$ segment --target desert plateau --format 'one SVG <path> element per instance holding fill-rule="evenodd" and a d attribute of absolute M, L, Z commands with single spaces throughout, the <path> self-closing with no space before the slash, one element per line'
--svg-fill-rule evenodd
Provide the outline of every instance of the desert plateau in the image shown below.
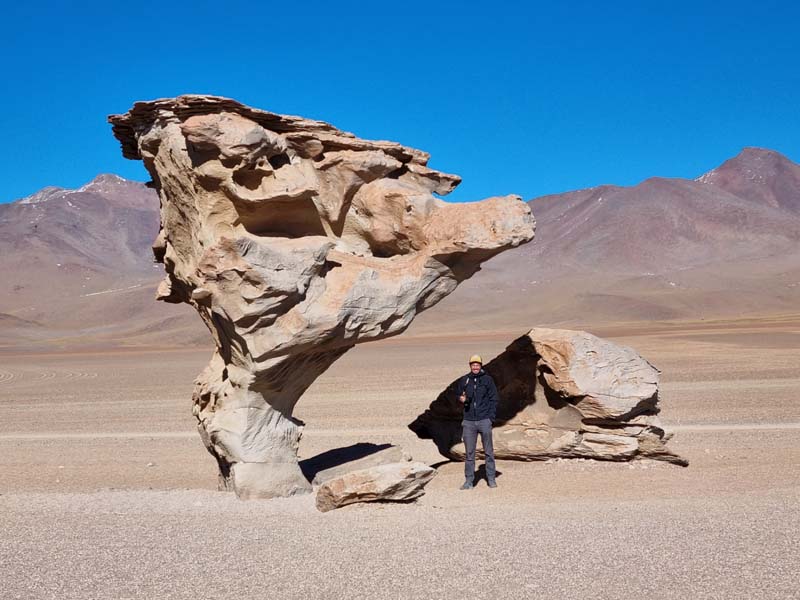
<path fill-rule="evenodd" d="M 0 600 L 800 600 L 800 122 L 797 118 L 800 3 L 686 3 L 243 3 L 20 3 L 5 10 L 0 38 L 6 87 L 0 98 L 0 565 Z"/>

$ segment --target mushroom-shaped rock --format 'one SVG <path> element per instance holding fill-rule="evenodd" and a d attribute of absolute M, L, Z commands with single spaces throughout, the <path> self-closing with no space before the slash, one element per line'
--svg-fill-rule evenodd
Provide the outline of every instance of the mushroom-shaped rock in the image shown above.
<path fill-rule="evenodd" d="M 164 263 L 167 277 L 158 290 L 158 300 L 192 304 L 209 328 L 217 348 L 209 364 L 196 381 L 193 406 L 202 440 L 219 464 L 221 486 L 243 497 L 283 496 L 311 491 L 296 461 L 302 423 L 291 416 L 295 405 L 308 386 L 354 344 L 402 333 L 419 312 L 434 305 L 494 255 L 533 239 L 535 223 L 527 205 L 514 195 L 470 204 L 447 204 L 432 195 L 449 193 L 461 179 L 427 168 L 428 154 L 392 142 L 363 140 L 326 123 L 254 109 L 227 98 L 194 95 L 136 103 L 128 113 L 108 117 L 125 157 L 143 160 L 161 199 L 161 230 L 152 248 L 157 260 Z"/>
<path fill-rule="evenodd" d="M 535 328 L 510 344 L 504 352 L 485 365 L 485 369 L 494 379 L 498 389 L 499 401 L 493 439 L 496 459 L 541 460 L 554 457 L 589 458 L 622 461 L 638 458 L 653 458 L 686 466 L 687 462 L 666 448 L 665 443 L 670 437 L 657 416 L 660 410 L 658 393 L 659 371 L 633 350 L 580 331 Z M 441 454 L 449 458 L 463 461 L 465 452 L 461 437 L 462 404 L 457 400 L 457 380 L 449 385 L 409 427 L 421 438 L 434 440 Z"/>

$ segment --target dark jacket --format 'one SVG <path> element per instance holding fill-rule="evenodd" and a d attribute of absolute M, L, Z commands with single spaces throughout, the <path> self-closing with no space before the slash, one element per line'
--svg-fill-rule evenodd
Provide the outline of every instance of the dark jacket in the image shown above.
<path fill-rule="evenodd" d="M 497 410 L 498 394 L 494 381 L 490 375 L 482 369 L 476 376 L 471 372 L 460 378 L 457 387 L 457 395 L 459 396 L 466 391 L 466 401 L 464 405 L 464 420 L 475 421 L 486 419 L 495 419 Z"/>

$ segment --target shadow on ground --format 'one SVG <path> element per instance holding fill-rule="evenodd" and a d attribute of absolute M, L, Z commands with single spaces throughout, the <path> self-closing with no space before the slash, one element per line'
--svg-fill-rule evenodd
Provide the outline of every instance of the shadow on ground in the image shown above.
<path fill-rule="evenodd" d="M 377 444 L 360 442 L 346 447 L 333 449 L 304 460 L 300 461 L 300 466 L 304 475 L 309 481 L 313 481 L 315 477 L 319 472 L 350 462 L 360 459 L 393 446 L 387 443 L 383 444 Z"/>

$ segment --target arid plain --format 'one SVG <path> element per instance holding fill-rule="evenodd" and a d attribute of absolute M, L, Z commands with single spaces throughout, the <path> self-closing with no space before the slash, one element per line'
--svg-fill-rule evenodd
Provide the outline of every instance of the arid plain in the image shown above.
<path fill-rule="evenodd" d="M 690 461 L 688 469 L 648 460 L 624 464 L 583 461 L 499 462 L 499 489 L 489 490 L 483 481 L 471 492 L 461 492 L 462 464 L 444 462 L 431 442 L 417 439 L 405 426 L 465 367 L 464 358 L 475 351 L 494 357 L 519 331 L 501 331 L 449 337 L 428 333 L 424 323 L 400 337 L 359 346 L 339 361 L 315 383 L 298 405 L 296 415 L 308 424 L 300 447 L 302 459 L 360 442 L 401 444 L 417 459 L 438 466 L 439 473 L 417 504 L 359 504 L 325 514 L 317 513 L 312 497 L 244 502 L 216 490 L 216 465 L 199 440 L 190 411 L 191 382 L 207 360 L 210 349 L 151 348 L 18 354 L 7 347 L 0 359 L 0 500 L 2 527 L 0 557 L 6 598 L 469 598 L 477 587 L 494 598 L 554 597 L 796 598 L 797 589 L 800 482 L 800 319 L 788 317 L 740 320 L 589 326 L 591 332 L 631 346 L 662 370 L 662 419 L 676 432 L 670 446 Z"/>

